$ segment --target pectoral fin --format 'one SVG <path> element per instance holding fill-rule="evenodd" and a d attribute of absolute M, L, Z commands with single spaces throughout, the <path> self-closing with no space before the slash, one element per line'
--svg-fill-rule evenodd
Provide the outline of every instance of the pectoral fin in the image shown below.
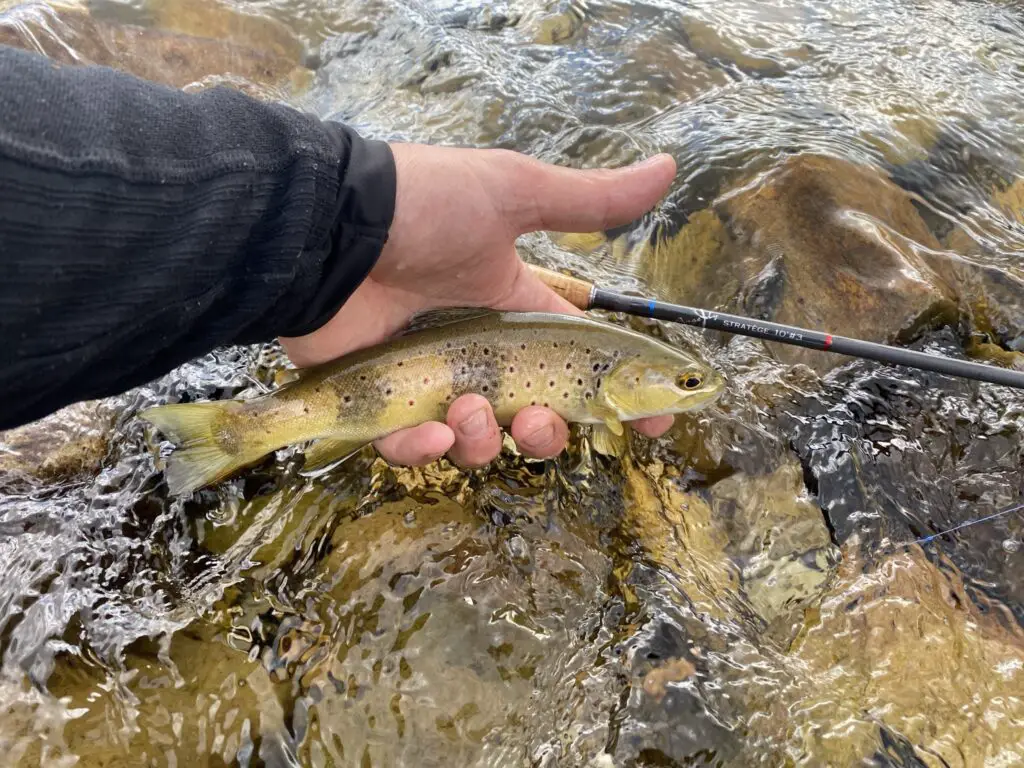
<path fill-rule="evenodd" d="M 624 433 L 624 428 L 621 422 L 616 418 L 611 416 L 607 416 L 604 421 L 605 425 L 610 432 L 617 436 L 622 436 Z"/>
<path fill-rule="evenodd" d="M 594 425 L 591 442 L 594 450 L 606 456 L 620 457 L 624 455 L 628 449 L 628 437 L 625 433 L 620 422 L 614 421 L 619 428 L 618 432 L 613 432 L 609 425 Z"/>
<path fill-rule="evenodd" d="M 591 415 L 601 420 L 607 429 L 616 436 L 620 436 L 624 433 L 624 429 L 617 412 L 607 405 L 601 402 L 593 402 L 589 407 Z"/>
<path fill-rule="evenodd" d="M 304 459 L 303 471 L 308 471 L 320 469 L 336 461 L 346 459 L 363 447 L 367 443 L 340 439 L 324 438 L 315 441 L 304 451 Z"/>
<path fill-rule="evenodd" d="M 438 327 L 485 316 L 494 313 L 494 310 L 490 310 L 484 307 L 446 307 L 437 309 L 427 310 L 418 313 L 411 318 L 403 329 L 397 332 L 395 336 L 406 336 L 424 330 Z"/>

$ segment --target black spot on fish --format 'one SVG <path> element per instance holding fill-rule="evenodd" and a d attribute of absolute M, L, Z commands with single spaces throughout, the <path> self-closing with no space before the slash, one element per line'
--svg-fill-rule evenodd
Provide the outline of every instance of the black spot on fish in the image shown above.
<path fill-rule="evenodd" d="M 509 372 L 514 374 L 515 370 L 514 366 L 509 366 Z"/>
<path fill-rule="evenodd" d="M 569 346 L 572 347 L 575 345 L 575 341 L 570 339 Z"/>
<path fill-rule="evenodd" d="M 520 346 L 522 350 L 526 350 L 527 346 L 524 342 Z"/>
<path fill-rule="evenodd" d="M 407 402 L 410 407 L 415 405 L 415 401 L 411 399 Z"/>
<path fill-rule="evenodd" d="M 536 406 L 536 400 L 532 400 L 531 402 L 531 406 Z"/>
<path fill-rule="evenodd" d="M 558 346 L 558 342 L 553 342 L 553 347 L 557 349 L 559 345 Z"/>
<path fill-rule="evenodd" d="M 429 377 L 424 377 L 423 382 L 425 385 L 430 383 L 430 381 Z"/>
<path fill-rule="evenodd" d="M 600 389 L 602 380 L 599 377 L 596 382 L 596 389 Z"/>
<path fill-rule="evenodd" d="M 490 351 L 488 347 L 484 347 L 483 352 L 484 355 L 489 355 L 490 353 Z"/>
<path fill-rule="evenodd" d="M 527 381 L 525 385 L 527 389 L 528 388 L 531 388 L 532 384 L 530 381 Z"/>
<path fill-rule="evenodd" d="M 387 388 L 385 391 L 385 394 L 389 396 L 391 395 L 393 390 L 391 388 Z"/>
<path fill-rule="evenodd" d="M 592 367 L 593 372 L 597 373 L 600 369 L 600 364 L 598 363 L 594 363 Z"/>
<path fill-rule="evenodd" d="M 587 347 L 589 348 L 585 348 L 585 354 L 589 355 L 591 352 L 591 348 Z"/>
<path fill-rule="evenodd" d="M 303 411 L 306 415 L 307 414 L 309 413 L 309 409 L 307 406 L 303 406 Z"/>
<path fill-rule="evenodd" d="M 576 382 L 578 386 L 582 386 L 583 385 L 583 381 L 582 378 L 577 378 Z"/>
<path fill-rule="evenodd" d="M 550 380 L 549 383 L 549 387 L 554 388 L 556 382 L 554 380 Z"/>
<path fill-rule="evenodd" d="M 398 361 L 397 364 L 398 367 L 403 367 L 404 363 L 403 361 Z"/>
<path fill-rule="evenodd" d="M 571 362 L 567 362 L 566 365 L 566 370 L 570 370 L 572 369 L 572 365 Z"/>
<path fill-rule="evenodd" d="M 515 395 L 513 394 L 515 393 L 510 391 L 508 394 L 509 399 L 514 399 Z"/>
<path fill-rule="evenodd" d="M 488 385 L 483 385 L 481 389 L 482 389 L 482 392 L 486 393 L 490 390 L 489 389 Z"/>
<path fill-rule="evenodd" d="M 362 375 L 360 375 L 360 380 L 365 382 L 367 380 L 367 376 L 364 374 Z"/>
<path fill-rule="evenodd" d="M 563 399 L 567 399 L 569 397 L 569 393 L 567 392 L 563 392 Z"/>
<path fill-rule="evenodd" d="M 539 365 L 540 370 L 544 370 L 545 368 L 545 363 L 541 362 Z"/>
<path fill-rule="evenodd" d="M 587 391 L 584 396 L 586 400 L 590 400 L 593 396 L 591 392 Z"/>
<path fill-rule="evenodd" d="M 345 395 L 343 398 L 344 403 L 348 404 L 352 402 L 352 397 L 349 395 Z"/>

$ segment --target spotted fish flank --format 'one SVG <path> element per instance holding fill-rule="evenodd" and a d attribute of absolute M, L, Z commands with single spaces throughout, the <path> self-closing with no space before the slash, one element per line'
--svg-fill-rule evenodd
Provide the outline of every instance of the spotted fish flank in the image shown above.
<path fill-rule="evenodd" d="M 506 426 L 525 405 L 548 406 L 569 422 L 604 425 L 615 434 L 622 434 L 621 421 L 686 411 L 705 406 L 718 397 L 724 383 L 707 364 L 646 335 L 593 319 L 559 314 L 486 312 L 470 318 L 416 331 L 302 372 L 297 378 L 273 392 L 251 400 L 169 405 L 151 409 L 140 415 L 177 443 L 165 473 L 172 494 L 187 493 L 223 478 L 284 446 L 315 440 L 306 454 L 307 467 L 343 455 L 397 430 L 432 420 L 444 421 L 449 405 L 462 394 L 479 393 L 491 403 L 498 423 Z"/>

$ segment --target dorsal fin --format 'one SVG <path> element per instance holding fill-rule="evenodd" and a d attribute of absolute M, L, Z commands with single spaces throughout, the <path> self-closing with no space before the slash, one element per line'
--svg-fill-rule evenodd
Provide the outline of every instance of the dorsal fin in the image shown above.
<path fill-rule="evenodd" d="M 396 336 L 403 336 L 430 328 L 446 325 L 478 317 L 482 317 L 495 314 L 495 310 L 482 307 L 451 307 L 445 308 L 426 310 L 413 316 L 405 328 L 398 332 Z"/>

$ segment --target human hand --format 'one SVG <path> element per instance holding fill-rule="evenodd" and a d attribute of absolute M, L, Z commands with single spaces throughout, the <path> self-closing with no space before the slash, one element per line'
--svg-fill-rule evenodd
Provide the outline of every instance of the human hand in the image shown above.
<path fill-rule="evenodd" d="M 573 170 L 550 165 L 510 151 L 444 148 L 413 144 L 396 144 L 392 146 L 397 172 L 396 208 L 387 243 L 374 269 L 329 323 L 304 337 L 280 339 L 287 354 L 298 367 L 324 362 L 391 337 L 421 311 L 452 306 L 479 306 L 502 310 L 581 313 L 540 281 L 519 257 L 513 244 L 518 236 L 531 231 L 590 232 L 628 223 L 649 210 L 664 195 L 675 174 L 675 160 L 663 154 L 622 170 Z M 447 453 L 458 464 L 469 467 L 485 465 L 501 452 L 501 432 L 488 401 L 480 395 L 467 394 L 452 402 L 444 423 L 430 422 L 394 433 L 374 443 L 381 456 L 394 464 L 424 465 Z M 568 426 L 554 411 L 537 405 L 521 409 L 510 426 L 513 438 L 522 453 L 539 459 L 558 455 L 567 444 Z M 652 438 L 663 434 L 673 424 L 671 415 L 630 422 L 634 429 Z"/>

